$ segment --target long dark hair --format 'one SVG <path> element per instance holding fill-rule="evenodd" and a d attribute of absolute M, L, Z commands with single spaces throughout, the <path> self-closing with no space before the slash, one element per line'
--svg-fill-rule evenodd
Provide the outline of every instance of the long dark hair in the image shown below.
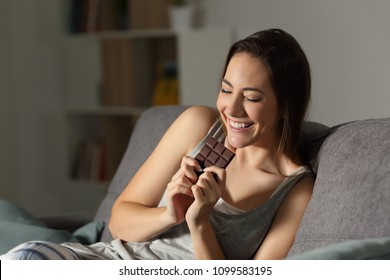
<path fill-rule="evenodd" d="M 232 57 L 238 53 L 246 53 L 258 59 L 264 64 L 268 71 L 271 84 L 275 92 L 281 116 L 279 124 L 279 142 L 276 157 L 278 171 L 281 173 L 280 162 L 280 156 L 285 155 L 295 163 L 299 165 L 305 163 L 301 153 L 302 143 L 302 125 L 310 102 L 311 92 L 311 82 L 310 67 L 306 56 L 296 39 L 286 32 L 280 29 L 269 29 L 257 32 L 233 44 L 229 50 L 224 69 L 222 74 L 222 78 L 225 76 L 228 65 Z"/>

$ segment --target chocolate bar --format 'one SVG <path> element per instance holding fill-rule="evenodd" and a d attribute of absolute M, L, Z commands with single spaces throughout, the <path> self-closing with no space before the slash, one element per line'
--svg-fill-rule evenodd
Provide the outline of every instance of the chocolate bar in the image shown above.
<path fill-rule="evenodd" d="M 226 168 L 232 160 L 234 158 L 235 154 L 215 139 L 210 136 L 207 141 L 195 158 L 200 164 L 202 170 L 207 167 L 214 165 L 224 168 Z M 203 171 L 197 173 L 198 176 L 203 173 Z"/>

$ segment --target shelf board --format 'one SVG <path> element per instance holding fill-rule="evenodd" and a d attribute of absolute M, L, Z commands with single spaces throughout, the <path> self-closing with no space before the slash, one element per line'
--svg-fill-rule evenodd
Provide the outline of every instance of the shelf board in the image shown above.
<path fill-rule="evenodd" d="M 69 34 L 65 37 L 72 40 L 78 40 L 93 41 L 100 40 L 117 39 L 121 38 L 126 39 L 145 39 L 167 37 L 173 37 L 177 35 L 177 31 L 169 29 L 146 29 L 144 30 L 130 30 L 108 31 L 95 32 L 83 33 L 79 33 Z"/>
<path fill-rule="evenodd" d="M 72 108 L 68 108 L 66 111 L 67 115 L 76 116 L 85 115 L 89 115 L 94 116 L 92 115 L 101 116 L 138 116 L 142 114 L 147 108 L 148 107 L 80 107 L 78 108 L 74 107 Z"/>

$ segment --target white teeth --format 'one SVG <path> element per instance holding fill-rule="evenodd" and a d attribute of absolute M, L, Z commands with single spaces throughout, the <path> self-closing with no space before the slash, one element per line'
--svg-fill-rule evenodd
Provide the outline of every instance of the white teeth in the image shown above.
<path fill-rule="evenodd" d="M 231 120 L 229 120 L 230 125 L 233 127 L 238 129 L 245 128 L 249 127 L 251 124 L 245 123 L 235 122 Z"/>

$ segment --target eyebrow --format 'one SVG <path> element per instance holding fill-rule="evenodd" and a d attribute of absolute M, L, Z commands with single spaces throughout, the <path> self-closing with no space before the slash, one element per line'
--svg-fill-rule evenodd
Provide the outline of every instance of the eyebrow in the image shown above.
<path fill-rule="evenodd" d="M 264 91 L 257 88 L 250 87 L 246 87 L 242 89 L 245 91 L 253 91 L 258 92 L 262 94 L 266 94 L 265 93 Z M 228 80 L 224 79 L 221 81 L 231 87 L 233 87 L 233 86 Z"/>

